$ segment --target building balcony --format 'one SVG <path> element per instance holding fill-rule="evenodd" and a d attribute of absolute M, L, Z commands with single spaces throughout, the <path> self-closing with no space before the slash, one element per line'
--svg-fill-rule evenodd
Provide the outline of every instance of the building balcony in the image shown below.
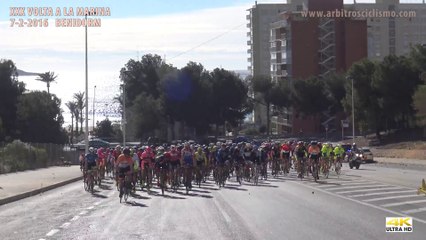
<path fill-rule="evenodd" d="M 248 60 L 247 61 L 251 63 L 252 62 L 252 58 L 250 57 L 246 59 Z"/>
<path fill-rule="evenodd" d="M 247 26 L 247 28 L 251 28 L 251 23 L 249 23 L 245 26 Z"/>
<path fill-rule="evenodd" d="M 251 46 L 252 44 L 252 42 L 251 41 L 247 41 L 247 45 Z"/>
<path fill-rule="evenodd" d="M 282 63 L 282 59 L 281 58 L 277 58 L 275 59 L 271 59 L 271 63 L 274 64 L 281 64 Z"/>
<path fill-rule="evenodd" d="M 251 32 L 247 32 L 246 36 L 249 37 L 251 37 Z"/>
<path fill-rule="evenodd" d="M 247 53 L 250 54 L 252 53 L 252 49 L 250 48 L 251 49 L 247 49 Z"/>
<path fill-rule="evenodd" d="M 246 15 L 246 20 L 251 20 L 251 15 L 249 14 L 250 15 Z"/>

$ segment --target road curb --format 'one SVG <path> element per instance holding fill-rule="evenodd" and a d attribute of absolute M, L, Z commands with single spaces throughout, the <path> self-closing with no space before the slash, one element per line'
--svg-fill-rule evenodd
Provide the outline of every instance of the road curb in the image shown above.
<path fill-rule="evenodd" d="M 74 182 L 81 180 L 82 180 L 83 177 L 81 176 L 79 177 L 74 178 L 64 181 L 60 182 L 44 187 L 34 190 L 20 194 L 2 199 L 0 199 L 0 206 L 3 205 L 16 201 L 29 197 L 48 191 Z"/>

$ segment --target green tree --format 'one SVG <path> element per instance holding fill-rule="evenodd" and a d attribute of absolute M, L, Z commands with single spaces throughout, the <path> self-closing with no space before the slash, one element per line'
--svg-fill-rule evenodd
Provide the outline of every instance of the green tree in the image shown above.
<path fill-rule="evenodd" d="M 79 93 L 74 93 L 74 95 L 73 96 L 76 102 L 77 106 L 77 108 L 75 112 L 76 120 L 76 132 L 79 133 L 78 126 L 78 118 L 80 121 L 80 133 L 84 132 L 83 131 L 83 111 L 85 107 L 85 93 L 83 92 L 77 92 Z"/>
<path fill-rule="evenodd" d="M 17 122 L 21 140 L 25 142 L 53 143 L 64 144 L 67 140 L 66 134 L 62 127 L 63 122 L 62 111 L 60 108 L 61 101 L 57 97 L 46 92 L 34 91 L 22 95 L 19 99 L 17 107 Z"/>
<path fill-rule="evenodd" d="M 266 124 L 266 132 L 268 136 L 270 133 L 270 110 L 273 92 L 275 89 L 274 88 L 274 84 L 270 76 L 256 76 L 251 79 L 252 84 L 252 87 L 254 92 L 259 94 L 261 99 L 262 99 L 263 103 L 266 107 L 266 115 L 267 119 Z"/>
<path fill-rule="evenodd" d="M 414 122 L 415 111 L 413 105 L 413 96 L 420 82 L 419 75 L 415 70 L 409 59 L 404 56 L 399 56 L 389 55 L 377 66 L 373 79 L 372 87 L 376 90 L 379 96 L 377 100 L 382 111 L 385 122 L 386 131 L 392 128 L 408 128 L 410 122 Z"/>
<path fill-rule="evenodd" d="M 347 81 L 346 76 L 343 74 L 337 74 L 336 73 L 328 75 L 326 79 L 324 79 L 325 87 L 325 93 L 330 102 L 331 106 L 330 110 L 332 114 L 343 111 L 342 101 L 345 97 L 346 96 L 346 92 L 345 85 Z"/>
<path fill-rule="evenodd" d="M 347 79 L 345 87 L 346 91 L 346 95 L 342 102 L 345 112 L 349 113 L 349 115 L 352 115 L 352 81 L 353 79 L 354 92 L 353 90 L 354 100 L 354 108 L 356 123 L 358 127 L 364 126 L 362 130 L 375 130 L 379 137 L 382 126 L 381 122 L 383 118 L 381 109 L 377 100 L 380 96 L 376 89 L 372 85 L 373 77 L 377 68 L 377 63 L 367 59 L 366 59 L 352 65 L 347 74 Z"/>
<path fill-rule="evenodd" d="M 36 80 L 44 82 L 47 84 L 47 91 L 50 95 L 50 83 L 55 81 L 57 77 L 57 75 L 55 76 L 54 72 L 50 72 L 50 71 L 45 73 L 39 74 L 39 76 Z"/>
<path fill-rule="evenodd" d="M 14 137 L 16 134 L 16 122 L 17 118 L 16 114 L 17 108 L 17 104 L 19 96 L 25 91 L 25 87 L 24 83 L 20 82 L 16 79 L 17 75 L 17 69 L 13 61 L 9 60 L 1 59 L 0 62 L 0 119 L 2 120 L 3 132 L 0 136 L 0 141 L 2 141 L 6 138 Z"/>
<path fill-rule="evenodd" d="M 293 104 L 297 111 L 301 112 L 307 115 L 315 115 L 320 113 L 326 110 L 330 104 L 330 102 L 325 92 L 325 83 L 320 79 L 316 77 L 312 77 L 306 80 L 299 80 L 295 81 L 293 86 L 292 93 Z"/>
<path fill-rule="evenodd" d="M 140 94 L 134 101 L 132 106 L 128 109 L 133 113 L 136 113 L 133 120 L 135 125 L 136 136 L 138 136 L 142 138 L 146 136 L 154 134 L 154 130 L 160 128 L 160 123 L 162 119 L 162 113 L 161 102 L 157 99 L 152 96 L 145 94 Z"/>
<path fill-rule="evenodd" d="M 71 114 L 72 121 L 71 126 L 71 143 L 73 143 L 74 129 L 74 117 L 77 109 L 77 105 L 76 102 L 72 101 L 70 101 L 65 104 L 69 110 Z M 76 119 L 77 121 L 78 124 L 78 119 Z"/>
<path fill-rule="evenodd" d="M 114 138 L 114 131 L 112 123 L 108 118 L 107 118 L 99 122 L 98 121 L 96 125 L 95 132 L 96 136 L 103 139 L 108 139 L 109 141 Z"/>
<path fill-rule="evenodd" d="M 241 79 L 234 73 L 223 69 L 216 68 L 210 73 L 211 77 L 211 82 L 212 98 L 211 105 L 209 107 L 212 112 L 212 122 L 216 124 L 216 126 L 225 124 L 225 121 L 235 127 L 239 123 L 243 120 L 247 113 L 251 111 L 251 106 L 247 98 L 248 89 Z"/>

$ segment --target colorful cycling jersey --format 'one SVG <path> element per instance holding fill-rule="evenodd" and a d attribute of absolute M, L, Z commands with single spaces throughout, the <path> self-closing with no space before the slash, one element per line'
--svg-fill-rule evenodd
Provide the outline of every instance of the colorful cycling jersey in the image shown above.
<path fill-rule="evenodd" d="M 202 152 L 197 151 L 195 154 L 195 156 L 194 156 L 196 160 L 198 163 L 202 163 L 207 164 L 207 159 L 205 153 L 201 151 Z"/>
<path fill-rule="evenodd" d="M 305 157 L 305 155 L 307 151 L 305 146 L 297 146 L 295 149 L 296 156 L 299 158 L 304 157 Z"/>
<path fill-rule="evenodd" d="M 313 145 L 309 147 L 308 152 L 309 154 L 314 155 L 318 155 L 320 153 L 320 149 L 318 145 Z"/>
<path fill-rule="evenodd" d="M 102 160 L 105 159 L 106 155 L 105 156 L 104 149 L 103 148 L 99 148 L 97 151 L 98 159 Z"/>
<path fill-rule="evenodd" d="M 219 163 L 223 163 L 221 164 L 225 163 L 226 159 L 227 161 L 228 153 L 226 149 L 221 148 L 218 152 L 217 155 L 217 162 Z"/>
<path fill-rule="evenodd" d="M 127 156 L 123 154 L 121 154 L 118 158 L 116 163 L 117 163 L 118 166 L 123 165 L 127 165 L 132 166 L 133 164 L 133 160 L 131 156 Z"/>
<path fill-rule="evenodd" d="M 174 162 L 179 161 L 180 158 L 179 153 L 177 150 L 171 150 L 170 152 L 169 150 L 170 160 L 170 161 Z"/>
<path fill-rule="evenodd" d="M 193 154 L 191 149 L 189 148 L 183 148 L 181 152 L 181 155 L 185 164 L 187 164 L 191 165 L 193 160 Z"/>
<path fill-rule="evenodd" d="M 153 161 L 155 158 L 155 154 L 151 151 L 146 151 L 146 150 L 142 153 L 141 157 L 142 161 Z"/>
<path fill-rule="evenodd" d="M 85 158 L 88 164 L 89 163 L 96 163 L 96 161 L 98 157 L 96 153 L 89 153 L 87 154 L 86 154 Z"/>
<path fill-rule="evenodd" d="M 281 152 L 282 151 L 290 152 L 291 150 L 290 146 L 287 144 L 283 144 L 281 148 Z"/>
<path fill-rule="evenodd" d="M 321 150 L 322 156 L 326 157 L 330 156 L 331 151 L 332 153 L 332 148 L 330 147 L 326 144 L 324 145 L 323 146 Z"/>
<path fill-rule="evenodd" d="M 337 146 L 336 146 L 333 151 L 334 155 L 337 156 L 341 156 L 345 153 L 344 149 L 340 146 L 341 147 Z"/>

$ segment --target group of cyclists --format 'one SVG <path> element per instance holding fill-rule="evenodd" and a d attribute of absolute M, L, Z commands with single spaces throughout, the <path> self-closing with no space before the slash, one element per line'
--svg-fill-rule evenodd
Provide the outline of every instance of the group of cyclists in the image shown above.
<path fill-rule="evenodd" d="M 132 147 L 123 148 L 118 145 L 114 149 L 110 148 L 89 149 L 89 153 L 80 157 L 81 165 L 84 172 L 84 181 L 87 182 L 88 176 L 92 176 L 95 182 L 99 184 L 106 174 L 110 174 L 116 181 L 117 188 L 120 192 L 121 200 L 123 184 L 129 184 L 128 188 L 136 192 L 136 186 L 140 185 L 141 189 L 146 188 L 149 193 L 155 179 L 164 194 L 164 189 L 171 188 L 176 191 L 183 184 L 188 192 L 192 187 L 193 181 L 199 186 L 209 178 L 213 179 L 220 187 L 224 186 L 227 180 L 234 176 L 241 185 L 243 180 L 257 184 L 259 179 L 268 179 L 268 168 L 273 176 L 289 174 L 290 169 L 295 169 L 299 178 L 312 174 L 316 182 L 322 172 L 327 178 L 329 173 L 333 169 L 339 176 L 345 151 L 341 145 L 333 146 L 329 143 L 295 141 L 277 142 L 267 141 L 259 144 L 240 142 L 241 143 L 220 142 L 203 145 L 187 142 L 183 144 L 171 145 Z"/>

